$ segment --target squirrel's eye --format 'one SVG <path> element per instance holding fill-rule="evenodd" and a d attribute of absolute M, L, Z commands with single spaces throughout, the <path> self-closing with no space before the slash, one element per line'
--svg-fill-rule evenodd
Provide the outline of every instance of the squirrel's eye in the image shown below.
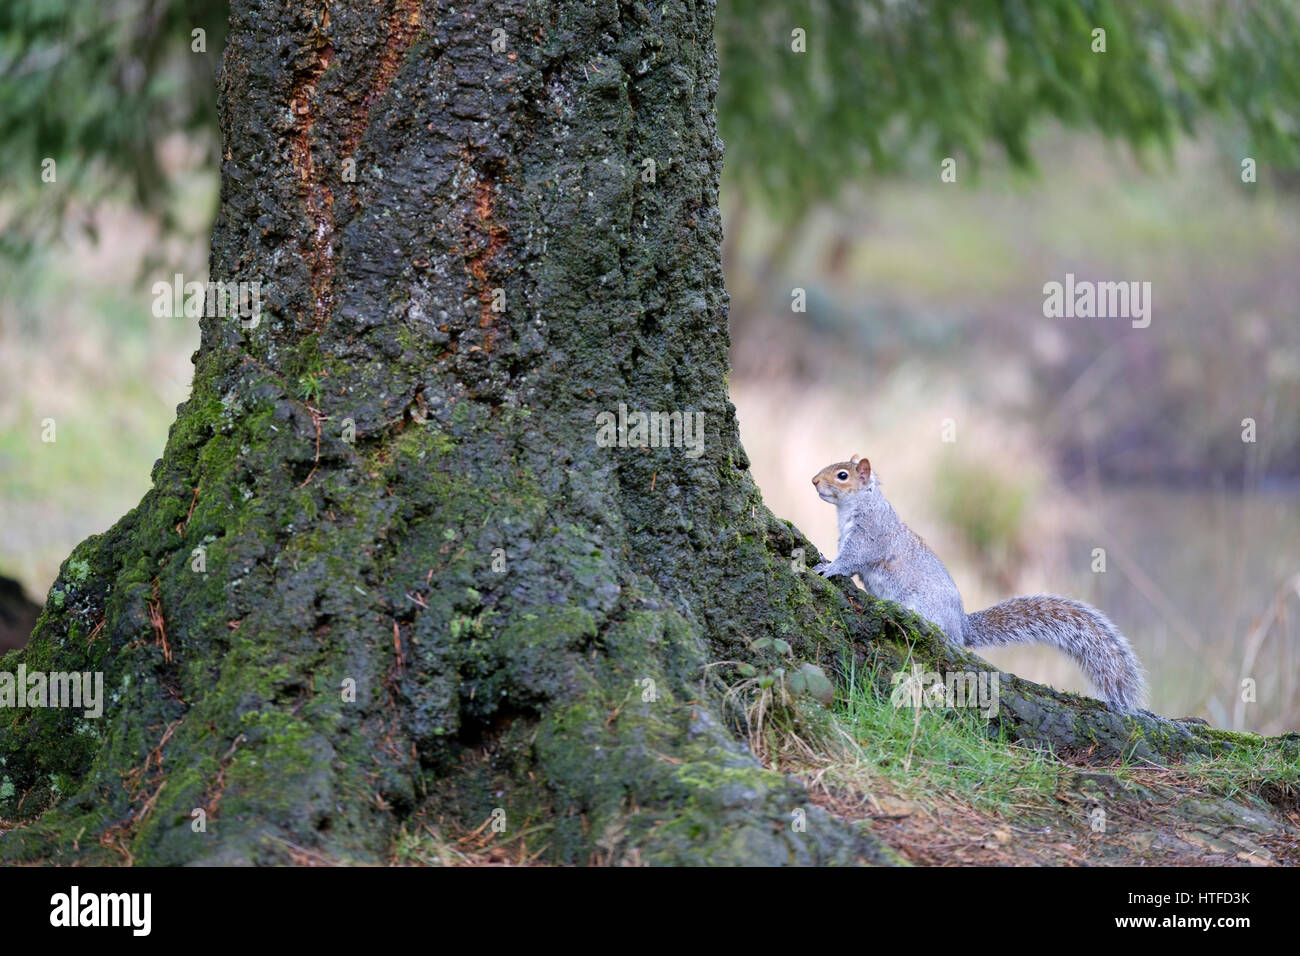
<path fill-rule="evenodd" d="M 837 480 L 843 481 L 848 479 L 848 473 L 845 471 L 842 470 L 836 474 Z"/>

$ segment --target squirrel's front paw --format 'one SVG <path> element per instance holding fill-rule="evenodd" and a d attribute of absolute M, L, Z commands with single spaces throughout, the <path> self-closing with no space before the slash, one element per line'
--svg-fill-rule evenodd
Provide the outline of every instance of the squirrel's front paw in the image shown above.
<path fill-rule="evenodd" d="M 832 570 L 833 562 L 821 562 L 812 568 L 813 573 L 826 577 L 839 573 L 837 570 Z"/>

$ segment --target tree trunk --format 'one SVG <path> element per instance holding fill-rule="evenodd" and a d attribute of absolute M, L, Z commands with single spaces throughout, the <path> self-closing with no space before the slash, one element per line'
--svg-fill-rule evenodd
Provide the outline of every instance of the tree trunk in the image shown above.
<path fill-rule="evenodd" d="M 149 494 L 111 530 L 82 544 L 60 579 L 68 600 L 47 610 L 24 662 L 31 671 L 103 671 L 109 701 L 99 722 L 69 710 L 19 710 L 3 739 L 5 818 L 43 817 L 3 838 L 6 856 L 123 855 L 147 863 L 278 861 L 298 846 L 356 860 L 383 860 L 399 821 L 431 800 L 444 820 L 471 830 L 501 808 L 507 833 L 545 820 L 555 858 L 738 862 L 856 860 L 868 845 L 809 805 L 799 786 L 761 768 L 724 722 L 714 660 L 746 656 L 750 638 L 782 632 L 811 653 L 838 642 L 783 559 L 793 536 L 763 508 L 747 469 L 725 383 L 728 344 L 717 191 L 722 152 L 712 111 L 717 78 L 711 4 L 358 0 L 303 5 L 235 0 L 221 72 L 222 203 L 211 247 L 212 280 L 261 280 L 260 324 L 204 317 L 192 396 L 180 409 Z M 702 413 L 703 449 L 599 443 L 598 413 Z M 797 807 L 808 811 L 806 830 L 789 825 Z M 206 811 L 206 833 L 191 826 L 196 808 Z"/>
<path fill-rule="evenodd" d="M 717 192 L 722 151 L 713 120 L 717 74 L 710 3 L 339 0 L 311 5 L 235 0 L 221 72 L 222 202 L 210 252 L 212 279 L 262 281 L 259 324 L 205 316 L 193 385 L 140 507 L 73 552 L 29 648 L 0 662 L 2 671 L 103 671 L 107 701 L 100 721 L 70 709 L 14 709 L 0 740 L 0 817 L 15 825 L 0 840 L 6 859 L 162 862 L 287 862 L 303 849 L 350 861 L 386 860 L 403 820 L 420 811 L 461 833 L 493 820 L 508 835 L 540 824 L 553 860 L 764 864 L 888 859 L 880 845 L 811 805 L 799 784 L 761 767 L 736 732 L 719 661 L 780 662 L 749 647 L 760 636 L 785 639 L 791 659 L 836 668 L 848 647 L 896 666 L 911 643 L 913 659 L 986 666 L 932 638 L 924 624 L 791 567 L 803 536 L 765 510 L 748 470 L 726 384 L 728 339 Z M 1004 718 L 1027 736 L 1120 748 L 1131 736 L 1206 742 L 1199 728 L 1129 721 L 1017 681 L 1011 699 L 1030 703 Z M 703 417 L 703 447 L 599 427 L 621 408 Z"/>

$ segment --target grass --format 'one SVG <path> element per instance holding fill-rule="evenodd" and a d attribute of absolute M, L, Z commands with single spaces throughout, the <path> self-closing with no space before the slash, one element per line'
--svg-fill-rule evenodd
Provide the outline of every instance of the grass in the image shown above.
<path fill-rule="evenodd" d="M 1003 735 L 990 740 L 987 721 L 974 709 L 955 709 L 946 713 L 922 707 L 894 707 L 873 673 L 860 671 L 849 661 L 847 686 L 831 712 L 844 731 L 841 738 L 852 741 L 843 754 L 847 778 L 886 778 L 896 793 L 927 804 L 938 805 L 957 795 L 979 810 L 1004 811 L 1029 796 L 1047 800 L 1058 788 L 1064 766 L 1043 752 L 1012 745 Z"/>
<path fill-rule="evenodd" d="M 970 863 L 1076 865 L 1103 863 L 1205 864 L 1208 851 L 1221 863 L 1295 862 L 1294 827 L 1300 825 L 1300 765 L 1271 748 L 1248 742 L 1226 755 L 1161 767 L 1122 759 L 1107 765 L 1073 763 L 1045 750 L 1023 746 L 994 731 L 975 708 L 895 707 L 884 676 L 844 661 L 847 678 L 829 709 L 801 697 L 759 692 L 751 678 L 732 688 L 745 697 L 749 740 L 766 767 L 800 778 L 818 804 L 836 815 L 863 823 L 912 862 L 928 864 Z M 1093 827 L 1099 809 L 1106 826 Z M 1290 820 L 1291 830 L 1276 827 L 1279 820 Z"/>
<path fill-rule="evenodd" d="M 1028 794 L 1048 799 L 1083 768 L 1046 752 L 1017 745 L 1002 735 L 990 736 L 987 723 L 974 708 L 931 709 L 893 706 L 873 673 L 856 670 L 851 661 L 846 664 L 849 679 L 831 714 L 854 744 L 842 754 L 861 772 L 887 779 L 895 788 L 919 799 L 959 794 L 973 805 L 995 811 L 1007 809 Z M 1205 789 L 1218 796 L 1230 798 L 1246 793 L 1257 794 L 1269 787 L 1300 796 L 1300 762 L 1286 759 L 1277 747 L 1265 747 L 1262 737 L 1258 743 L 1246 743 L 1226 754 L 1165 767 L 1123 761 L 1103 769 L 1122 780 L 1139 784 L 1164 777 Z"/>
<path fill-rule="evenodd" d="M 1218 796 L 1233 798 L 1243 793 L 1258 794 L 1273 791 L 1290 798 L 1296 806 L 1300 808 L 1300 763 L 1286 760 L 1275 748 L 1270 750 L 1260 745 L 1246 744 L 1224 755 L 1171 768 L 1143 768 L 1131 771 L 1135 779 L 1148 779 L 1153 776 L 1188 782 L 1203 787 Z"/>

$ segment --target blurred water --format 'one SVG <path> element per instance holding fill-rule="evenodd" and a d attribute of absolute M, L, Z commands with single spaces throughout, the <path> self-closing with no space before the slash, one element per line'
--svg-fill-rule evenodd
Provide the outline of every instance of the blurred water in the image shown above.
<path fill-rule="evenodd" d="M 1151 672 L 1153 689 L 1169 711 L 1199 712 L 1216 723 L 1278 732 L 1300 726 L 1300 522 L 1300 496 L 1290 492 L 1242 494 L 1162 488 L 1096 488 L 1086 496 L 1092 527 L 1073 537 L 1080 596 L 1103 608 L 1133 640 Z M 1107 569 L 1104 574 L 1090 571 L 1092 547 L 1106 547 Z M 1253 704 L 1241 700 L 1243 679 L 1255 680 L 1257 700 Z"/>

